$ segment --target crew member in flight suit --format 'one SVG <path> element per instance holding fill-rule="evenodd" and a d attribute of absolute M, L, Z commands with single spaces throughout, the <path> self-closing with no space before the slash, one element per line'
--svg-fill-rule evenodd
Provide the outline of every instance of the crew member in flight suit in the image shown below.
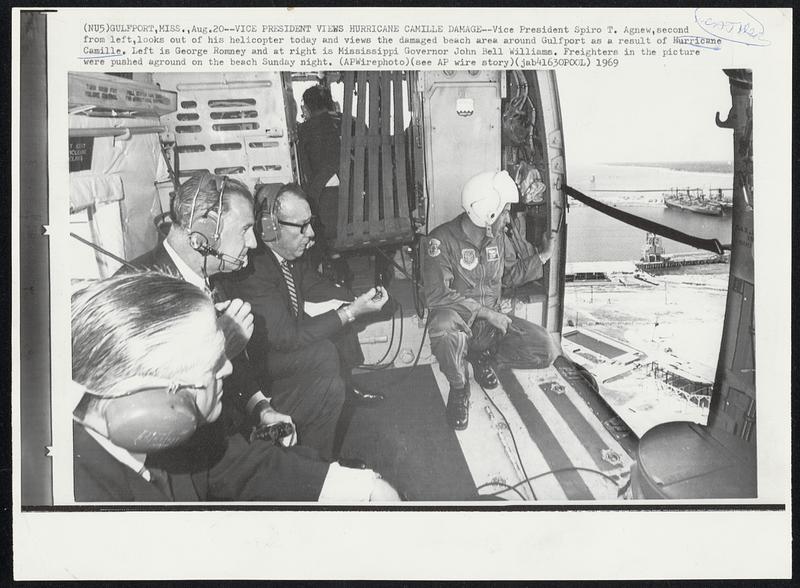
<path fill-rule="evenodd" d="M 562 352 L 544 328 L 500 311 L 501 288 L 517 286 L 542 277 L 543 265 L 551 258 L 553 245 L 549 235 L 545 235 L 541 249 L 523 239 L 507 236 L 504 229 L 510 222 L 510 206 L 519 200 L 518 188 L 506 171 L 480 173 L 469 179 L 463 187 L 461 196 L 464 212 L 454 219 L 436 227 L 422 243 L 422 268 L 426 301 L 431 313 L 429 327 L 431 349 L 450 385 L 447 408 L 448 423 L 456 430 L 467 429 L 470 392 L 466 361 L 471 361 L 476 381 L 485 388 L 495 388 L 498 382 L 492 364 L 493 358 L 520 357 L 519 349 L 523 347 L 527 368 L 545 368 Z"/>

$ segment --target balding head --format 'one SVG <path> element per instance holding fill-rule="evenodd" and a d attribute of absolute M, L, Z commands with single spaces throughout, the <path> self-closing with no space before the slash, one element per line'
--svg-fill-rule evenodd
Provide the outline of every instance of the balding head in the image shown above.
<path fill-rule="evenodd" d="M 286 184 L 278 193 L 275 200 L 274 213 L 277 223 L 277 240 L 266 243 L 270 248 L 284 258 L 291 261 L 301 257 L 306 250 L 313 244 L 314 231 L 310 224 L 313 218 L 309 204 L 304 192 L 297 184 Z"/>

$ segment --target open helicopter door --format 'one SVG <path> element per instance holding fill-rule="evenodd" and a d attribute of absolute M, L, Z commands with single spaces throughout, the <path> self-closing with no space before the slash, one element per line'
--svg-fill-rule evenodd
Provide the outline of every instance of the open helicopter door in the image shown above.
<path fill-rule="evenodd" d="M 518 311 L 522 317 L 541 325 L 560 337 L 563 314 L 563 291 L 566 252 L 565 179 L 564 145 L 555 73 L 551 71 L 512 71 L 420 71 L 421 106 L 424 122 L 425 186 L 430 202 L 426 223 L 428 231 L 462 213 L 459 191 L 466 180 L 476 173 L 492 169 L 504 169 L 514 178 L 520 190 L 521 205 L 515 208 L 514 221 L 522 237 L 537 245 L 548 231 L 555 240 L 554 252 L 541 279 L 505 295 L 514 300 L 522 299 L 533 304 L 523 304 Z"/>

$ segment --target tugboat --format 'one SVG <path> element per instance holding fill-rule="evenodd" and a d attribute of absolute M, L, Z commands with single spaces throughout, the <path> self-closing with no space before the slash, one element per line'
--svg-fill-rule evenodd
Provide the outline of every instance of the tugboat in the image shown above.
<path fill-rule="evenodd" d="M 671 269 L 691 265 L 702 265 L 716 263 L 728 263 L 730 259 L 729 253 L 725 252 L 721 255 L 708 252 L 681 253 L 671 254 L 665 252 L 661 237 L 653 233 L 647 233 L 645 243 L 642 249 L 642 254 L 640 260 L 634 263 L 637 270 L 633 278 L 658 286 L 657 280 L 647 272 L 662 273 Z"/>
<path fill-rule="evenodd" d="M 684 192 L 676 188 L 669 193 L 664 194 L 664 203 L 666 207 L 679 209 L 711 216 L 721 216 L 723 213 L 723 208 L 720 203 L 706 199 L 702 190 L 698 188 L 693 190 L 687 189 Z"/>

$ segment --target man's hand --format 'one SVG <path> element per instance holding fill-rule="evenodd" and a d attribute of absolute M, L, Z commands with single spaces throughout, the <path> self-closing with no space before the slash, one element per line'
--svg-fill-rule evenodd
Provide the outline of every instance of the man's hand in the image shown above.
<path fill-rule="evenodd" d="M 548 262 L 552 256 L 554 248 L 554 241 L 551 236 L 550 232 L 545 232 L 542 236 L 541 245 L 538 249 L 538 254 L 540 258 L 542 265 Z"/>
<path fill-rule="evenodd" d="M 357 297 L 349 306 L 350 310 L 356 318 L 363 315 L 379 311 L 385 305 L 389 298 L 388 294 L 382 286 L 378 286 Z M 380 297 L 376 296 L 380 293 Z"/>
<path fill-rule="evenodd" d="M 487 308 L 483 318 L 502 333 L 504 336 L 506 333 L 508 328 L 511 323 L 511 318 L 504 314 Z"/>
<path fill-rule="evenodd" d="M 219 312 L 218 319 L 218 324 L 225 337 L 225 351 L 228 358 L 232 359 L 239 355 L 245 348 L 253 332 L 254 324 L 250 304 L 237 298 L 231 300 L 215 304 L 215 308 Z"/>
<path fill-rule="evenodd" d="M 274 409 L 265 401 L 260 410 L 258 417 L 259 424 L 268 426 L 284 422 L 292 424 L 294 430 L 293 431 L 292 435 L 281 438 L 280 442 L 283 446 L 288 447 L 295 445 L 297 442 L 297 437 L 296 428 L 290 416 L 279 412 Z"/>

